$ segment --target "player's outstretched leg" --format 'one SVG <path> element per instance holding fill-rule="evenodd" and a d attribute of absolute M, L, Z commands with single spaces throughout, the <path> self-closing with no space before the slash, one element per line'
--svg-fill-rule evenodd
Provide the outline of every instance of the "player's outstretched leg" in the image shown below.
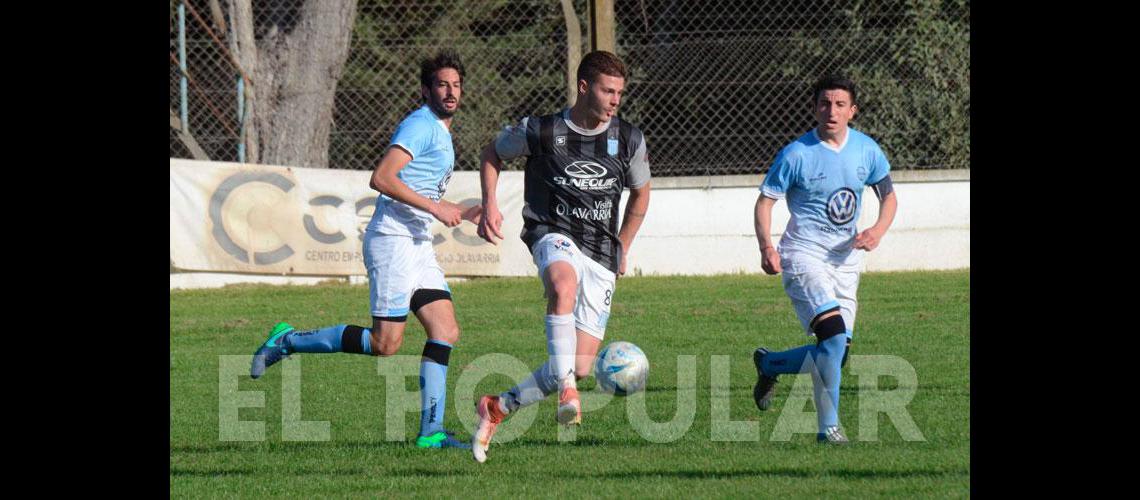
<path fill-rule="evenodd" d="M 816 348 L 814 345 L 805 345 L 785 351 L 772 352 L 762 347 L 753 352 L 753 360 L 757 370 L 758 381 L 754 387 L 754 400 L 758 408 L 762 411 L 766 411 L 770 407 L 779 374 L 787 374 L 802 373 L 804 361 L 808 356 L 813 354 Z"/>
<path fill-rule="evenodd" d="M 293 353 L 328 353 L 341 352 L 363 354 L 371 354 L 370 343 L 370 330 L 359 326 L 342 324 L 306 331 L 297 331 L 289 324 L 283 322 L 275 325 L 271 331 L 269 337 L 254 354 L 251 364 L 251 377 L 256 379 L 263 375 L 266 369 Z"/>

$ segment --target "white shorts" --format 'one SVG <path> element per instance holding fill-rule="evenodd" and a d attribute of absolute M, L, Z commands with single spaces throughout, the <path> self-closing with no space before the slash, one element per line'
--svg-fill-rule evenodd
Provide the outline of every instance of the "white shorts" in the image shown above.
<path fill-rule="evenodd" d="M 408 315 L 412 295 L 419 289 L 436 289 L 450 292 L 442 270 L 436 259 L 432 241 L 396 235 L 384 235 L 366 230 L 363 244 L 365 265 L 369 276 L 371 312 L 372 317 L 399 317 Z"/>
<path fill-rule="evenodd" d="M 860 277 L 859 270 L 845 271 L 841 270 L 834 265 L 815 258 L 804 256 L 796 256 L 791 259 L 781 258 L 781 263 L 784 289 L 792 301 L 796 313 L 806 334 L 812 337 L 811 321 L 822 312 L 839 307 L 846 329 L 846 335 L 850 338 L 853 334 L 857 306 L 856 295 Z"/>
<path fill-rule="evenodd" d="M 573 241 L 569 238 L 557 233 L 549 233 L 533 244 L 533 258 L 541 279 L 546 268 L 553 262 L 562 261 L 569 263 L 574 269 L 577 276 L 577 296 L 573 312 L 576 328 L 583 331 L 600 340 L 604 339 L 606 324 L 610 315 L 612 299 L 615 288 L 616 274 L 582 253 Z"/>

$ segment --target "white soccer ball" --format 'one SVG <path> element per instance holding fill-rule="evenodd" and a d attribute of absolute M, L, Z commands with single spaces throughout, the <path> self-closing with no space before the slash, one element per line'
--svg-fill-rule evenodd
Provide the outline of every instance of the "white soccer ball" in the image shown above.
<path fill-rule="evenodd" d="M 595 364 L 595 375 L 599 388 L 607 393 L 623 396 L 643 390 L 646 385 L 649 368 L 648 359 L 642 350 L 630 342 L 618 341 L 605 346 L 598 354 Z"/>

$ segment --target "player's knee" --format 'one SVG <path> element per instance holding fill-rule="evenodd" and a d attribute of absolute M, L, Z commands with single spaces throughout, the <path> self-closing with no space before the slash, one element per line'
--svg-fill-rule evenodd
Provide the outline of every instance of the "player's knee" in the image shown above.
<path fill-rule="evenodd" d="M 386 357 L 396 353 L 402 345 L 404 329 L 406 322 L 406 315 L 401 316 L 373 317 L 373 327 L 370 333 L 369 346 L 371 355 Z"/>
<path fill-rule="evenodd" d="M 460 336 L 460 331 L 458 325 L 451 325 L 451 326 L 440 328 L 433 328 L 433 331 L 429 332 L 429 338 L 437 340 L 440 340 L 452 345 L 456 344 Z"/>
<path fill-rule="evenodd" d="M 395 341 L 397 342 L 381 343 L 377 346 L 375 343 L 373 354 L 382 357 L 388 357 L 397 353 L 402 344 L 402 341 Z"/>
<path fill-rule="evenodd" d="M 846 327 L 842 316 L 839 312 L 839 308 L 835 308 L 821 313 L 813 323 L 812 328 L 819 343 L 822 343 L 833 337 L 846 333 Z"/>
<path fill-rule="evenodd" d="M 396 354 L 402 345 L 403 339 L 402 335 L 398 336 L 389 336 L 385 338 L 378 332 L 373 332 L 370 340 L 371 346 L 371 354 L 375 356 L 386 357 Z"/>
<path fill-rule="evenodd" d="M 577 289 L 576 283 L 572 280 L 568 279 L 564 279 L 560 280 L 557 280 L 552 283 L 552 287 L 551 294 L 552 298 L 559 302 L 566 300 L 572 300 L 576 297 Z"/>

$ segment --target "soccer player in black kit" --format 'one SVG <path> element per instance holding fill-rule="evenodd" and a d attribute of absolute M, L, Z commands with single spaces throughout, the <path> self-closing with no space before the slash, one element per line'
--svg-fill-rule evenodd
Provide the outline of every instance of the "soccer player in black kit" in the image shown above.
<path fill-rule="evenodd" d="M 617 276 L 625 273 L 627 254 L 647 212 L 650 192 L 650 172 L 643 133 L 635 126 L 616 117 L 628 74 L 625 64 L 613 53 L 598 50 L 585 55 L 577 70 L 577 99 L 572 107 L 551 115 L 524 117 L 517 125 L 505 128 L 481 153 L 483 216 L 477 233 L 489 242 L 504 238 L 501 232 L 503 217 L 498 208 L 496 188 L 503 161 L 526 156 L 522 239 L 530 250 L 544 284 L 547 303 L 545 320 L 548 360 L 516 386 L 500 394 L 483 396 L 475 406 L 480 420 L 471 444 L 476 461 L 485 462 L 488 446 L 497 426 L 508 414 L 559 391 L 556 421 L 570 426 L 581 422 L 581 405 L 575 381 L 588 376 L 606 330 Z M 622 193 L 628 187 L 630 194 L 620 228 L 616 217 Z"/>

